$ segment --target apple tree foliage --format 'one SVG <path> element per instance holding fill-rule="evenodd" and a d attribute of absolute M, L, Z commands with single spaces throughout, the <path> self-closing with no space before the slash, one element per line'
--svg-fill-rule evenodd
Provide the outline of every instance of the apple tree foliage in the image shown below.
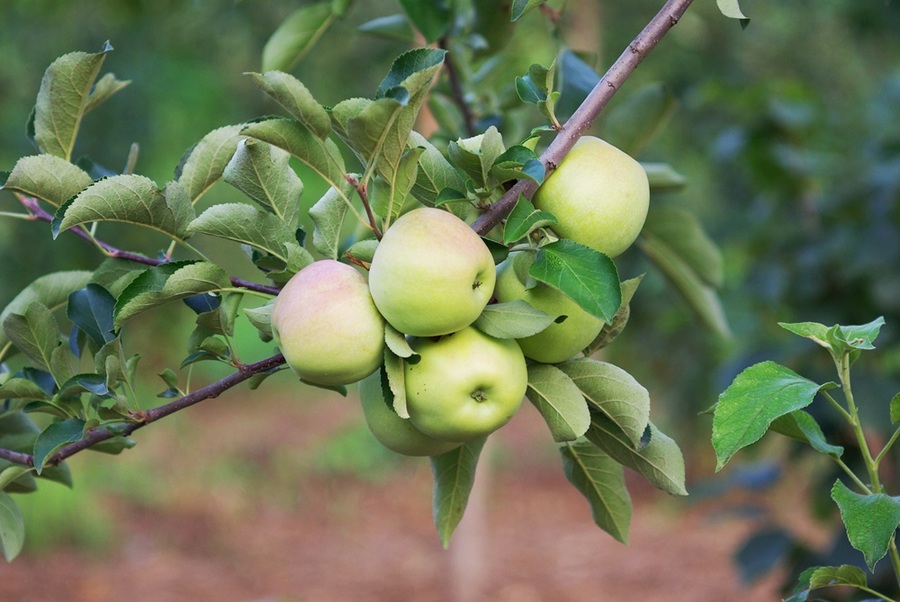
<path fill-rule="evenodd" d="M 262 50 L 262 68 L 245 80 L 278 105 L 278 113 L 216 128 L 185 151 L 170 180 L 161 184 L 137 173 L 136 145 L 119 173 L 74 155 L 81 121 L 129 86 L 103 67 L 112 47 L 63 55 L 46 68 L 26 130 L 36 149 L 1 175 L 3 215 L 44 224 L 49 238 L 77 236 L 97 250 L 94 270 L 52 272 L 37 278 L 0 311 L 0 542 L 8 561 L 20 552 L 25 531 L 13 495 L 35 491 L 41 478 L 73 484 L 66 458 L 86 450 L 117 454 L 134 447 L 133 431 L 245 382 L 253 390 L 286 365 L 277 350 L 261 362 L 241 363 L 233 337 L 237 320 L 246 320 L 271 342 L 271 300 L 293 274 L 316 260 L 329 257 L 367 268 L 381 235 L 402 212 L 418 205 L 441 207 L 466 220 L 486 240 L 498 263 L 515 247 L 531 246 L 537 255 L 527 276 L 561 291 L 607 325 L 583 355 L 555 365 L 529 364 L 527 397 L 545 419 L 553 441 L 559 445 L 565 476 L 586 498 L 597 526 L 626 543 L 632 511 L 623 468 L 634 470 L 662 491 L 685 496 L 684 460 L 677 444 L 651 422 L 650 393 L 622 368 L 592 357 L 624 330 L 641 275 L 622 278 L 611 258 L 551 233 L 557 217 L 534 208 L 529 198 L 630 74 L 689 6 L 691 0 L 669 0 L 603 78 L 559 40 L 557 61 L 517 74 L 490 74 L 504 88 L 492 91 L 490 108 L 475 91 L 522 18 L 540 18 L 555 27 L 558 14 L 541 0 L 503 2 L 399 1 L 400 12 L 361 25 L 360 33 L 409 41 L 369 98 L 352 97 L 325 107 L 291 71 L 351 8 L 351 0 L 306 3 L 283 22 Z M 712 332 L 723 336 L 729 330 L 715 290 L 721 283 L 721 256 L 691 213 L 670 209 L 652 210 L 635 252 L 643 253 Z M 141 371 L 136 341 L 127 340 L 130 320 L 146 312 L 193 312 L 197 325 L 188 336 L 189 353 L 159 374 L 162 405 L 136 397 L 136 382 L 150 377 Z M 435 475 L 434 516 L 440 540 L 446 545 L 464 512 L 483 439 L 431 459 Z M 667 100 L 656 88 L 636 89 L 607 121 L 627 134 L 635 153 L 669 116 Z M 496 338 L 519 338 L 538 332 L 557 319 L 520 302 L 489 305 L 475 325 Z M 206 236 L 237 245 L 258 270 L 254 281 L 234 276 L 194 244 Z M 401 334 L 387 328 L 385 366 L 396 412 L 405 414 L 401 367 L 413 353 Z M 108 231 L 147 228 L 159 237 L 155 249 L 123 249 L 108 242 Z M 646 164 L 654 196 L 684 185 L 684 179 L 668 164 Z M 230 366 L 231 375 L 198 388 L 189 383 L 192 364 L 213 361 Z M 307 199 L 297 165 L 328 188 L 319 199 Z M 736 0 L 718 0 L 724 15 L 745 21 Z M 243 202 L 216 201 L 222 186 L 240 191 Z M 841 489 L 842 508 L 863 504 Z M 535 120 L 524 136 L 503 135 Z M 302 228 L 301 211 L 309 212 L 313 231 Z"/>

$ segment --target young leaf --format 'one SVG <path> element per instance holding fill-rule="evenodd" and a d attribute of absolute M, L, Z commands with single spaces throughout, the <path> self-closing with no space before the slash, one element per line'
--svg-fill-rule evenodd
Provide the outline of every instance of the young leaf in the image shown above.
<path fill-rule="evenodd" d="M 175 178 L 186 190 L 191 201 L 195 202 L 222 177 L 224 171 L 234 155 L 240 140 L 241 131 L 244 126 L 240 124 L 221 127 L 208 133 L 194 146 L 185 152 L 176 171 Z"/>
<path fill-rule="evenodd" d="M 84 109 L 84 114 L 88 113 L 97 107 L 130 84 L 130 80 L 118 80 L 115 75 L 111 73 L 107 73 L 97 81 L 91 90 Z"/>
<path fill-rule="evenodd" d="M 451 18 L 450 9 L 446 0 L 398 0 L 408 18 L 429 44 L 433 43 L 445 33 L 450 24 Z"/>
<path fill-rule="evenodd" d="M 115 305 L 115 299 L 106 289 L 99 285 L 91 283 L 84 288 L 73 292 L 69 297 L 67 307 L 67 317 L 99 347 L 116 339 L 113 323 L 113 312 Z"/>
<path fill-rule="evenodd" d="M 463 516 L 474 481 L 477 461 L 487 438 L 480 438 L 468 442 L 453 450 L 431 458 L 432 469 L 434 480 L 434 522 L 444 549 L 448 547 L 451 537 Z"/>
<path fill-rule="evenodd" d="M 778 325 L 788 331 L 805 338 L 809 338 L 821 346 L 830 349 L 830 344 L 827 340 L 828 328 L 822 324 L 813 322 L 791 323 L 785 323 L 779 322 Z"/>
<path fill-rule="evenodd" d="M 813 416 L 802 410 L 798 410 L 775 419 L 770 426 L 771 430 L 808 444 L 819 452 L 837 458 L 841 457 L 845 448 L 841 446 L 828 444 L 823 432 Z"/>
<path fill-rule="evenodd" d="M 309 213 L 314 225 L 312 242 L 316 250 L 326 257 L 332 259 L 338 259 L 343 230 L 344 220 L 349 209 L 346 199 L 351 196 L 352 186 L 346 181 L 341 192 L 332 187 L 310 208 Z"/>
<path fill-rule="evenodd" d="M 831 496 L 838 506 L 850 542 L 853 547 L 863 553 L 867 565 L 873 572 L 877 562 L 886 555 L 889 546 L 900 523 L 900 499 L 883 494 L 860 495 L 850 490 L 838 479 L 832 489 Z"/>
<path fill-rule="evenodd" d="M 528 366 L 528 386 L 526 395 L 539 411 L 547 424 L 555 442 L 574 441 L 586 433 L 591 421 L 588 406 L 580 390 L 564 372 L 552 365 L 535 363 Z"/>
<path fill-rule="evenodd" d="M 6 493 L 0 492 L 0 546 L 7 561 L 10 562 L 17 557 L 21 550 L 24 542 L 25 532 L 24 522 L 18 507 Z"/>
<path fill-rule="evenodd" d="M 289 164 L 290 154 L 282 149 L 251 139 L 244 139 L 239 143 L 236 151 L 223 172 L 223 180 L 238 189 L 265 209 L 275 215 L 291 229 L 295 228 L 298 222 L 300 198 L 303 191 L 303 184 Z"/>
<path fill-rule="evenodd" d="M 85 422 L 78 419 L 69 419 L 51 424 L 41 432 L 35 440 L 33 453 L 35 472 L 40 475 L 44 466 L 44 462 L 64 445 L 78 441 L 83 437 Z"/>
<path fill-rule="evenodd" d="M 613 318 L 621 303 L 621 289 L 616 267 L 610 258 L 583 245 L 564 239 L 541 247 L 534 262 L 529 269 L 529 274 L 536 279 L 560 290 L 588 312 L 595 316 L 608 322 Z"/>
<path fill-rule="evenodd" d="M 88 271 L 64 271 L 47 274 L 38 278 L 19 292 L 0 313 L 0 326 L 11 313 L 23 314 L 29 305 L 36 301 L 41 303 L 49 308 L 54 309 L 64 304 L 72 292 L 84 287 L 91 280 L 92 274 Z M 0 347 L 4 347 L 8 340 L 4 331 L 0 327 Z"/>
<path fill-rule="evenodd" d="M 718 461 L 716 471 L 720 470 L 737 451 L 759 440 L 777 418 L 808 406 L 823 386 L 801 376 L 787 368 L 771 361 L 767 361 L 753 365 L 741 372 L 720 396 L 714 410 L 712 441 Z"/>
<path fill-rule="evenodd" d="M 563 469 L 567 480 L 583 494 L 589 503 L 595 524 L 622 543 L 627 545 L 632 509 L 631 499 L 626 487 L 623 466 L 588 441 L 581 441 L 573 443 L 567 443 L 560 448 L 563 460 Z"/>
<path fill-rule="evenodd" d="M 483 332 L 493 337 L 503 339 L 517 339 L 533 335 L 542 331 L 552 324 L 559 316 L 552 316 L 531 306 L 528 302 L 520 299 L 509 302 L 488 304 L 473 325 Z"/>
<path fill-rule="evenodd" d="M 649 423 L 650 399 L 648 391 L 629 374 L 615 365 L 588 358 L 576 358 L 563 363 L 558 366 L 572 381 L 581 392 L 592 407 L 606 415 L 627 437 L 634 449 L 639 448 Z"/>
<path fill-rule="evenodd" d="M 35 142 L 42 153 L 50 154 L 66 160 L 70 160 L 81 121 L 85 113 L 91 91 L 107 52 L 113 49 L 107 43 L 99 53 L 74 52 L 64 55 L 53 61 L 44 73 L 36 102 L 33 121 Z"/>
<path fill-rule="evenodd" d="M 40 368 L 52 371 L 52 353 L 61 343 L 60 339 L 61 333 L 55 318 L 49 309 L 39 301 L 34 301 L 28 306 L 23 314 L 11 313 L 4 319 L 2 326 L 9 340 L 26 356 Z"/>
<path fill-rule="evenodd" d="M 75 165 L 57 156 L 45 154 L 25 157 L 18 160 L 10 174 L 2 185 L 2 189 L 17 192 L 43 200 L 56 208 L 92 184 L 91 176 Z"/>
<path fill-rule="evenodd" d="M 186 236 L 202 234 L 246 244 L 266 252 L 287 263 L 288 259 L 286 244 L 295 241 L 294 232 L 274 214 L 257 209 L 249 204 L 239 203 L 220 203 L 211 206 L 190 223 L 186 230 Z"/>
<path fill-rule="evenodd" d="M 331 131 L 331 121 L 327 111 L 314 98 L 307 88 L 297 79 L 291 75 L 280 71 L 270 71 L 263 74 L 255 73 L 249 74 L 254 80 L 258 87 L 279 104 L 292 116 L 319 138 L 324 140 Z"/>
<path fill-rule="evenodd" d="M 516 203 L 505 222 L 503 234 L 503 242 L 507 244 L 513 243 L 527 236 L 537 228 L 558 224 L 558 220 L 550 213 L 536 209 L 529 199 L 520 194 Z"/>
<path fill-rule="evenodd" d="M 155 230 L 177 240 L 184 239 L 186 226 L 194 217 L 193 209 L 183 187 L 172 181 L 162 191 L 152 180 L 138 175 L 120 175 L 101 180 L 90 186 L 59 208 L 53 221 L 52 230 L 54 238 L 68 229 L 92 222 L 107 221 L 130 223 Z"/>
<path fill-rule="evenodd" d="M 835 325 L 826 332 L 826 339 L 834 351 L 839 354 L 859 350 L 871 350 L 875 349 L 873 344 L 885 322 L 884 317 L 880 317 L 867 324 L 848 326 Z"/>
<path fill-rule="evenodd" d="M 333 10 L 331 2 L 325 1 L 303 6 L 287 16 L 265 44 L 262 56 L 262 71 L 288 71 L 307 54 L 338 16 Z"/>

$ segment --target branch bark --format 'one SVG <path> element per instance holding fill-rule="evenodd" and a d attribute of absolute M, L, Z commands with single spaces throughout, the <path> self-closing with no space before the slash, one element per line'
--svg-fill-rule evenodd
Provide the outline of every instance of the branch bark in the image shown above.
<path fill-rule="evenodd" d="M 545 167 L 547 177 L 551 174 L 580 137 L 587 131 L 624 82 L 648 54 L 678 21 L 694 0 L 668 0 L 656 15 L 638 35 L 603 76 L 580 106 L 560 129 L 554 139 L 540 158 Z M 530 199 L 539 186 L 531 180 L 520 180 L 471 225 L 479 234 L 484 235 L 500 222 L 513 208 L 520 194 Z"/>

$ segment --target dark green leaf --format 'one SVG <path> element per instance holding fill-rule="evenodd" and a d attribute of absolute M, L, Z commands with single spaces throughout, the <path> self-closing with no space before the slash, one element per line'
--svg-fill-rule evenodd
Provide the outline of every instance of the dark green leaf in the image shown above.
<path fill-rule="evenodd" d="M 564 444 L 560 449 L 562 455 L 564 473 L 569 482 L 584 495 L 590 506 L 595 524 L 621 542 L 627 544 L 632 510 L 631 498 L 626 487 L 622 465 L 588 441 Z"/>
<path fill-rule="evenodd" d="M 185 189 L 191 201 L 195 202 L 222 177 L 224 171 L 234 155 L 238 145 L 243 124 L 220 127 L 206 134 L 195 146 L 188 150 L 182 158 L 176 174 L 176 179 Z"/>
<path fill-rule="evenodd" d="M 770 426 L 771 430 L 808 444 L 819 452 L 837 458 L 841 457 L 845 448 L 841 446 L 828 444 L 823 432 L 813 416 L 802 410 L 798 410 L 775 419 Z"/>
<path fill-rule="evenodd" d="M 20 512 L 17 506 L 10 497 L 6 493 L 0 492 L 0 545 L 7 561 L 10 562 L 17 557 L 23 546 L 25 534 L 25 526 Z"/>
<path fill-rule="evenodd" d="M 873 572 L 877 562 L 886 555 L 889 546 L 900 523 L 900 498 L 879 494 L 861 495 L 850 490 L 838 479 L 832 489 L 831 495 L 838 506 L 851 544 L 854 548 L 863 553 L 867 565 Z"/>
<path fill-rule="evenodd" d="M 528 366 L 528 386 L 526 395 L 539 411 L 547 424 L 555 442 L 574 441 L 585 434 L 591 423 L 590 414 L 586 401 L 580 390 L 567 374 L 555 366 L 536 363 Z"/>
<path fill-rule="evenodd" d="M 84 432 L 85 422 L 78 419 L 67 419 L 50 425 L 39 434 L 35 441 L 33 455 L 36 474 L 41 474 L 45 461 L 50 458 L 53 454 L 65 445 L 82 439 Z"/>
<path fill-rule="evenodd" d="M 2 189 L 20 193 L 43 200 L 56 207 L 62 204 L 92 184 L 91 176 L 80 168 L 62 158 L 53 155 L 46 154 L 20 158 L 3 184 Z"/>
<path fill-rule="evenodd" d="M 122 451 L 133 448 L 137 443 L 129 437 L 120 436 L 116 436 L 93 445 L 89 449 L 95 452 L 117 455 L 121 453 Z"/>
<path fill-rule="evenodd" d="M 482 438 L 468 442 L 457 448 L 439 456 L 432 457 L 431 461 L 434 480 L 434 522 L 444 549 L 448 547 L 451 537 L 463 516 L 474 481 L 478 459 L 486 439 Z"/>
<path fill-rule="evenodd" d="M 288 71 L 308 53 L 337 17 L 330 2 L 319 2 L 301 7 L 287 16 L 265 44 L 262 57 L 262 71 Z"/>
<path fill-rule="evenodd" d="M 106 289 L 99 285 L 91 283 L 84 288 L 74 291 L 69 297 L 67 307 L 67 317 L 99 347 L 116 339 L 116 335 L 113 323 L 113 312 L 116 300 Z"/>
<path fill-rule="evenodd" d="M 444 34 L 450 25 L 450 9 L 446 0 L 399 0 L 400 4 L 411 22 L 429 44 L 434 42 Z"/>
<path fill-rule="evenodd" d="M 103 398 L 112 397 L 108 388 L 106 376 L 98 374 L 77 374 L 61 385 L 59 395 L 62 397 L 73 394 L 79 394 L 83 392 L 89 392 L 99 397 Z"/>
<path fill-rule="evenodd" d="M 530 200 L 523 195 L 519 195 L 517 202 L 506 221 L 504 227 L 503 242 L 509 244 L 517 241 L 528 235 L 537 228 L 557 224 L 558 220 L 550 213 L 538 210 L 534 207 Z"/>
<path fill-rule="evenodd" d="M 539 184 L 544 181 L 545 169 L 535 153 L 527 147 L 520 145 L 511 147 L 501 154 L 494 162 L 489 171 L 492 182 L 502 183 L 523 179 L 529 179 Z"/>
<path fill-rule="evenodd" d="M 297 226 L 303 184 L 289 164 L 290 154 L 286 151 L 271 145 L 252 139 L 246 139 L 241 141 L 223 173 L 223 180 L 238 189 L 267 210 L 271 212 L 292 229 Z"/>

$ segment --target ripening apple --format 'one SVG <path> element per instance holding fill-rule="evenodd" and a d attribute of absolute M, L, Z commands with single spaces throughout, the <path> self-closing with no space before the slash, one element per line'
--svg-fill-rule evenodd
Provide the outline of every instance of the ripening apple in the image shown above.
<path fill-rule="evenodd" d="M 582 136 L 555 170 L 535 193 L 533 200 L 536 208 L 552 213 L 560 222 L 552 228 L 559 236 L 583 244 L 611 257 L 621 254 L 635 241 L 645 222 L 649 206 L 649 182 L 645 171 L 639 162 L 605 141 L 595 137 Z"/>
<path fill-rule="evenodd" d="M 471 324 L 480 314 L 492 295 L 495 279 L 495 269 L 492 255 L 484 242 L 464 221 L 446 211 L 435 208 L 419 208 L 406 213 L 390 226 L 377 246 L 369 272 L 369 287 L 376 306 L 388 323 L 402 333 L 413 336 L 437 336 L 457 331 Z"/>
<path fill-rule="evenodd" d="M 397 453 L 409 456 L 436 456 L 456 448 L 462 444 L 458 442 L 439 441 L 422 433 L 407 419 L 401 418 L 388 404 L 389 396 L 385 394 L 388 387 L 383 369 L 379 369 L 360 381 L 358 391 L 366 422 L 371 432 L 381 444 Z"/>
<path fill-rule="evenodd" d="M 533 288 L 527 289 L 521 275 L 527 274 L 527 270 L 534 259 L 534 254 L 523 252 L 514 252 L 497 267 L 497 278 L 495 286 L 495 296 L 498 302 L 507 302 L 522 299 L 534 307 L 550 315 L 566 315 L 566 319 L 559 323 L 553 323 L 544 330 L 534 335 L 519 339 L 518 342 L 526 357 L 539 362 L 548 363 L 557 363 L 570 359 L 587 347 L 603 329 L 604 321 L 590 314 L 559 290 L 539 282 Z"/>
<path fill-rule="evenodd" d="M 321 260 L 306 266 L 291 278 L 280 292 L 275 301 L 272 314 L 272 324 L 274 339 L 292 370 L 303 380 L 320 385 L 344 385 L 358 381 L 376 370 L 383 363 L 384 343 L 384 321 L 373 302 L 364 276 L 353 267 L 333 260 Z"/>
<path fill-rule="evenodd" d="M 435 439 L 446 441 L 466 441 L 490 434 L 508 422 L 520 407 L 527 387 L 527 367 L 523 354 L 515 340 L 494 338 L 470 326 L 459 331 L 439 338 L 414 338 L 409 342 L 412 348 L 420 357 L 418 362 L 407 361 L 405 367 L 405 383 L 410 420 L 417 429 Z"/>

